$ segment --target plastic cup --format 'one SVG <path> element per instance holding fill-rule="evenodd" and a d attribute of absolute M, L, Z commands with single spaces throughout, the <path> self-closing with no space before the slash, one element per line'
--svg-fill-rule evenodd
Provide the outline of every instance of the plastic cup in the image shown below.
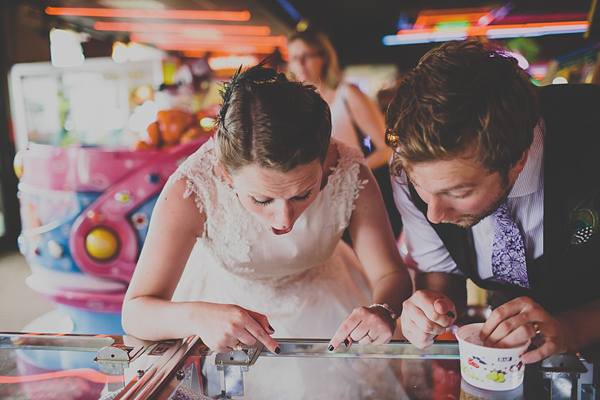
<path fill-rule="evenodd" d="M 458 329 L 456 336 L 459 343 L 461 374 L 462 378 L 469 384 L 477 388 L 496 391 L 512 390 L 520 386 L 523 382 L 525 366 L 519 358 L 529 346 L 530 341 L 513 348 L 498 348 L 484 347 L 479 337 L 483 323 L 476 323 L 463 326 Z"/>
<path fill-rule="evenodd" d="M 523 386 L 519 385 L 517 388 L 504 391 L 493 391 L 477 388 L 469 384 L 462 378 L 460 389 L 460 399 L 471 400 L 523 400 Z"/>

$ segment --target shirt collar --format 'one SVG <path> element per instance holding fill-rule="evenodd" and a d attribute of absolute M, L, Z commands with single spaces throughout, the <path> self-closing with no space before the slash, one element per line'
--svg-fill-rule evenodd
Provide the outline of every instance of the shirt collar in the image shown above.
<path fill-rule="evenodd" d="M 544 121 L 541 117 L 534 129 L 534 135 L 527 160 L 523 169 L 518 176 L 512 189 L 507 198 L 522 197 L 533 193 L 541 189 L 543 176 L 544 141 L 545 137 L 545 125 Z"/>

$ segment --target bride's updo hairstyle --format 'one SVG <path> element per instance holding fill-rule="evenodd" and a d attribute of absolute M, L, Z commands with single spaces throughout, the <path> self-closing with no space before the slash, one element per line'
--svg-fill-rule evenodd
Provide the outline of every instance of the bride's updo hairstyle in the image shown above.
<path fill-rule="evenodd" d="M 298 166 L 318 160 L 323 163 L 327 154 L 331 132 L 331 117 L 328 105 L 316 91 L 315 87 L 290 80 L 282 73 L 278 73 L 273 69 L 264 67 L 265 60 L 256 66 L 241 72 L 241 67 L 222 91 L 223 104 L 219 114 L 218 129 L 215 135 L 215 149 L 218 160 L 228 173 L 233 175 L 237 170 L 251 163 L 285 173 Z"/>

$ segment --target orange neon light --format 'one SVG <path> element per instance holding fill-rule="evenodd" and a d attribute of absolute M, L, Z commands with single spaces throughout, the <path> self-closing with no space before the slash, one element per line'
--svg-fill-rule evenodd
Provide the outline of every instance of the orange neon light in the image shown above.
<path fill-rule="evenodd" d="M 207 52 L 208 51 L 194 50 L 187 50 L 182 52 L 184 57 L 191 58 L 202 58 L 206 56 Z"/>
<path fill-rule="evenodd" d="M 274 52 L 276 48 L 275 46 L 264 46 L 242 45 L 230 44 L 232 45 L 222 44 L 202 44 L 180 43 L 175 42 L 173 43 L 165 43 L 157 44 L 156 47 L 161 50 L 170 51 L 180 51 L 184 52 L 188 51 L 221 52 L 247 54 L 255 53 L 260 54 L 270 54 Z"/>
<path fill-rule="evenodd" d="M 57 379 L 69 377 L 79 377 L 91 382 L 98 383 L 113 383 L 122 382 L 124 378 L 123 376 L 115 375 L 116 376 L 107 375 L 95 370 L 87 368 L 81 368 L 79 369 L 75 369 L 62 371 L 56 371 L 32 375 L 14 376 L 0 376 L 0 384 L 10 384 L 32 382 L 53 379 Z"/>
<path fill-rule="evenodd" d="M 175 33 L 211 33 L 216 32 L 225 35 L 243 35 L 268 36 L 271 31 L 270 27 L 266 26 L 223 25 L 203 24 L 173 24 L 122 22 L 112 22 L 96 21 L 94 24 L 94 29 L 100 31 L 146 32 Z"/>
<path fill-rule="evenodd" d="M 209 52 L 200 50 L 183 50 L 185 51 L 181 51 L 181 52 L 184 57 L 193 58 L 203 58 L 209 54 Z M 210 56 L 213 57 L 222 57 L 229 56 L 233 53 L 226 52 L 224 51 L 220 51 L 214 50 L 216 51 L 210 51 Z M 258 54 L 271 54 L 266 52 L 264 53 L 255 53 Z M 219 50 L 223 50 L 221 47 Z"/>
<path fill-rule="evenodd" d="M 487 16 L 493 18 L 490 7 L 484 7 L 482 8 L 456 9 L 438 10 L 432 10 L 422 11 L 419 13 L 414 25 L 420 27 L 432 26 L 438 24 L 438 23 L 463 21 L 471 23 L 477 23 L 482 17 Z"/>
<path fill-rule="evenodd" d="M 218 11 L 196 10 L 153 10 L 131 9 L 99 8 L 79 8 L 57 7 L 46 7 L 45 12 L 50 15 L 67 16 L 99 17 L 118 18 L 132 18 L 171 19 L 194 20 L 244 21 L 250 20 L 250 12 L 246 10 L 242 11 Z"/>
<path fill-rule="evenodd" d="M 437 16 L 459 14 L 473 14 L 480 13 L 484 14 L 492 10 L 490 7 L 472 7 L 468 8 L 456 8 L 450 9 L 428 10 L 419 11 L 419 15 L 430 16 Z"/>
<path fill-rule="evenodd" d="M 195 38 L 190 36 L 178 34 L 168 34 L 136 33 L 130 34 L 130 40 L 134 42 L 151 43 L 171 43 L 173 42 L 191 44 L 208 44 L 212 45 L 235 44 L 259 45 L 268 46 L 286 46 L 286 36 L 228 36 L 220 38 L 200 38 L 202 37 Z"/>
<path fill-rule="evenodd" d="M 400 35 L 407 34 L 411 35 L 420 34 L 429 34 L 439 32 L 465 31 L 465 34 L 469 36 L 485 36 L 489 30 L 499 31 L 506 30 L 506 31 L 513 30 L 524 30 L 540 28 L 548 28 L 548 29 L 579 25 L 587 27 L 587 21 L 565 21 L 563 22 L 553 22 L 537 23 L 515 24 L 495 25 L 481 26 L 471 26 L 464 28 L 455 28 L 457 29 L 447 28 L 442 29 L 430 28 L 399 30 L 397 34 Z"/>

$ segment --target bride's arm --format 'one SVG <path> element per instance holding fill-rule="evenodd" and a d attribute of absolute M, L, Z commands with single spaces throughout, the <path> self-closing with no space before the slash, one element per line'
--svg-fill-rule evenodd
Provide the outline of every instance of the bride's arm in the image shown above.
<path fill-rule="evenodd" d="M 374 299 L 374 304 L 385 304 L 395 313 L 396 317 L 400 316 L 402 309 L 402 303 L 411 296 L 413 288 L 411 279 L 398 251 L 384 204 L 379 188 L 371 171 L 366 165 L 362 164 L 358 179 L 368 180 L 364 188 L 360 190 L 351 219 L 349 228 L 354 249 L 372 286 Z M 335 349 L 348 337 L 363 344 L 369 344 L 372 338 L 374 344 L 380 344 L 389 341 L 392 337 L 396 321 L 392 321 L 389 310 L 380 306 L 358 308 L 346 319 L 330 343 Z M 371 339 L 363 343 L 361 339 L 366 337 Z"/>
<path fill-rule="evenodd" d="M 123 329 L 129 334 L 145 340 L 161 340 L 187 337 L 198 334 L 211 349 L 219 351 L 228 351 L 237 344 L 238 340 L 247 345 L 253 345 L 256 337 L 272 351 L 276 350 L 277 344 L 269 335 L 269 323 L 265 316 L 249 311 L 237 306 L 202 302 L 172 302 L 171 298 L 181 277 L 187 261 L 197 239 L 203 235 L 205 215 L 199 212 L 194 195 L 184 198 L 187 182 L 183 179 L 174 181 L 170 179 L 161 193 L 152 214 L 148 233 L 134 274 L 125 297 L 122 314 Z"/>
<path fill-rule="evenodd" d="M 122 314 L 122 324 L 127 333 L 145 340 L 158 340 L 187 337 L 196 334 L 193 321 L 198 308 L 189 303 L 173 304 L 169 301 L 178 283 L 190 254 L 198 236 L 202 235 L 205 218 L 204 214 L 199 213 L 193 196 L 183 197 L 186 187 L 185 179 L 175 181 L 169 180 L 160 194 L 151 216 L 149 229 L 133 276 L 125 297 Z"/>
<path fill-rule="evenodd" d="M 412 294 L 412 283 L 406 267 L 400 256 L 380 190 L 370 169 L 361 164 L 359 179 L 368 181 L 360 192 L 356 201 L 349 228 L 354 249 L 372 285 L 374 296 L 374 303 L 387 303 L 398 317 L 401 313 L 403 301 L 409 298 Z"/>

